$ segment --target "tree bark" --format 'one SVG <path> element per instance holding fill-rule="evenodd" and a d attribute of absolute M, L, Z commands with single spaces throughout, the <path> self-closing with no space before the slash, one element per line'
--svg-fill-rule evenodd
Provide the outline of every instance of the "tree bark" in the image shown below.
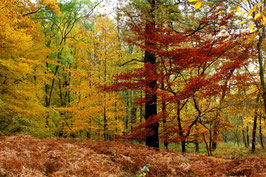
<path fill-rule="evenodd" d="M 261 146 L 264 150 L 264 144 L 263 140 L 264 138 L 262 132 L 262 116 L 260 116 L 260 128 L 259 126 L 260 140 Z"/>
<path fill-rule="evenodd" d="M 252 136 L 252 153 L 254 153 L 256 148 L 256 137 L 257 125 L 258 109 L 258 105 L 256 105 L 254 117 L 253 127 Z M 256 104 L 259 104 L 259 99 L 260 95 L 259 93 L 256 100 Z"/>
<path fill-rule="evenodd" d="M 181 145 L 182 149 L 182 153 L 185 153 L 186 151 L 186 141 L 184 140 L 182 140 Z"/>
<path fill-rule="evenodd" d="M 199 150 L 199 142 L 197 141 L 195 141 L 195 152 L 197 152 L 198 154 Z"/>
<path fill-rule="evenodd" d="M 157 80 L 151 80 L 151 78 L 146 78 L 147 86 L 149 91 L 145 91 L 145 96 L 146 100 L 148 100 L 145 104 L 145 118 L 146 122 L 151 121 L 153 121 L 153 116 L 157 116 L 157 98 L 156 89 L 157 91 L 156 84 Z M 148 132 L 148 134 L 146 138 L 146 145 L 150 147 L 159 148 L 159 136 L 158 131 L 159 127 L 159 123 L 160 122 L 156 121 L 150 125 L 145 128 Z M 148 70 L 151 72 L 155 72 L 152 74 L 156 74 L 156 69 L 155 71 L 151 71 L 151 65 L 155 65 L 156 63 L 156 58 L 155 54 L 146 49 L 151 45 L 155 45 L 146 37 L 145 44 L 146 47 L 144 59 L 145 67 L 146 70 Z M 156 3 L 155 4 L 155 0 L 148 0 L 151 6 L 151 8 L 149 12 L 151 19 L 152 20 L 148 19 L 147 20 L 145 28 L 145 32 L 147 36 L 151 35 L 152 33 L 151 27 L 155 27 L 155 25 L 154 18 L 152 13 L 154 12 Z"/>
<path fill-rule="evenodd" d="M 243 142 L 246 148 L 248 148 L 248 146 L 245 134 L 245 130 L 243 128 L 242 132 Z"/>
<path fill-rule="evenodd" d="M 143 104 L 141 102 L 140 109 L 140 123 L 144 122 L 143 121 Z M 140 93 L 140 98 L 142 99 L 143 98 L 142 95 L 142 90 Z"/>
<path fill-rule="evenodd" d="M 265 35 L 265 28 L 263 25 L 262 30 L 263 31 L 259 33 L 259 40 L 257 44 L 258 55 L 259 67 L 259 72 L 260 78 L 262 89 L 262 96 L 264 103 L 264 111 L 266 114 L 266 88 L 264 72 L 263 60 L 262 49 L 261 49 Z M 257 27 L 258 27 L 257 21 L 256 23 Z"/>
<path fill-rule="evenodd" d="M 184 136 L 183 131 L 181 123 L 180 111 L 181 111 L 180 107 L 180 103 L 178 100 L 177 107 L 177 117 L 178 127 L 178 131 L 181 141 L 181 145 L 182 153 L 185 153 L 186 152 L 186 148 L 185 143 L 186 145 L 185 134 Z"/>
<path fill-rule="evenodd" d="M 162 98 L 162 111 L 163 123 L 164 131 L 166 128 L 166 121 L 167 123 L 166 118 L 167 118 L 166 115 L 166 103 L 164 98 Z M 164 140 L 164 148 L 167 149 L 168 149 L 168 143 L 166 139 L 167 139 L 167 136 Z M 163 91 L 164 89 L 164 83 L 162 81 L 161 85 Z"/>
<path fill-rule="evenodd" d="M 250 143 L 249 140 L 249 128 L 248 125 L 246 130 L 247 132 L 247 142 L 248 148 Z"/>

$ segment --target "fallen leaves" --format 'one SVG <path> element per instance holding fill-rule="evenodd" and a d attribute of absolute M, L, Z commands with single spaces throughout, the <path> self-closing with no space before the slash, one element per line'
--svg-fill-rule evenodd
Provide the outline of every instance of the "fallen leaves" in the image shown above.
<path fill-rule="evenodd" d="M 15 176 L 32 176 L 41 177 L 48 176 L 52 177 L 65 176 L 91 176 L 104 177 L 137 176 L 144 167 L 149 168 L 148 176 L 239 176 L 261 176 L 265 175 L 266 163 L 266 156 L 246 158 L 239 160 L 232 160 L 213 157 L 208 157 L 203 155 L 191 154 L 182 155 L 178 153 L 173 153 L 163 150 L 156 151 L 143 145 L 134 145 L 128 142 L 102 141 L 96 141 L 83 139 L 60 139 L 50 138 L 41 140 L 25 135 L 7 137 L 0 142 L 0 175 Z"/>

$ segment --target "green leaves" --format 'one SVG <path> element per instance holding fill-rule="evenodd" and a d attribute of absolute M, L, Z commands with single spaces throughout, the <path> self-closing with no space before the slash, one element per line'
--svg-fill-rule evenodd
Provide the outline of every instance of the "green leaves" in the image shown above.
<path fill-rule="evenodd" d="M 62 51 L 61 58 L 62 64 L 66 64 L 64 65 L 68 64 L 72 64 L 74 62 L 74 58 L 72 54 L 71 55 L 71 51 L 69 47 L 68 46 L 64 46 Z"/>

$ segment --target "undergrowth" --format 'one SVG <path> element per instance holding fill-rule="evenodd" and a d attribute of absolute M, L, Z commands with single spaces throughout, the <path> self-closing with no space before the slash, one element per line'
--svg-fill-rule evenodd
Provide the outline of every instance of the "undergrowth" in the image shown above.
<path fill-rule="evenodd" d="M 228 158 L 210 157 L 200 154 L 188 153 L 184 155 L 180 153 L 163 150 L 156 151 L 143 145 L 135 145 L 129 142 L 97 141 L 82 139 L 58 139 L 54 138 L 40 139 L 34 138 L 28 135 L 4 137 L 0 142 L 0 176 L 32 176 L 41 177 L 48 176 L 52 177 L 61 176 L 69 176 L 116 177 L 125 176 L 129 177 L 156 176 L 162 177 L 181 176 L 250 176 L 256 177 L 265 176 L 266 172 L 266 156 L 264 155 L 241 158 Z"/>

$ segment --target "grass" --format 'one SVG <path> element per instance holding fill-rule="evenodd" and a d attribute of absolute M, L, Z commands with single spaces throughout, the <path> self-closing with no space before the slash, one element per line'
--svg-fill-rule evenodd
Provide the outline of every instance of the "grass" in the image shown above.
<path fill-rule="evenodd" d="M 260 155 L 266 155 L 266 153 L 265 149 L 262 149 L 258 143 L 256 146 L 256 150 L 255 154 L 251 153 L 251 147 L 249 148 L 244 147 L 243 143 L 238 145 L 236 143 L 230 142 L 219 142 L 217 145 L 217 149 L 213 151 L 213 156 L 221 158 L 232 159 L 240 159 L 248 157 L 254 157 Z M 170 152 L 182 152 L 181 147 L 181 143 L 169 143 L 168 147 Z M 186 148 L 186 152 L 189 153 L 196 153 L 195 150 L 195 144 L 193 143 L 187 143 Z M 204 143 L 199 143 L 199 150 L 198 154 L 207 155 L 207 153 L 206 148 Z M 137 145 L 142 143 L 133 140 L 132 143 Z M 160 142 L 160 149 L 164 149 L 164 144 Z"/>
<path fill-rule="evenodd" d="M 232 143 L 224 143 L 224 142 L 218 144 L 218 148 L 214 151 L 214 156 L 223 158 L 236 159 L 240 159 L 248 157 L 253 157 L 261 155 L 266 155 L 266 153 L 265 149 L 263 149 L 258 145 L 257 145 L 255 153 L 251 153 L 251 147 L 249 148 L 247 148 L 243 146 L 236 146 Z"/>

